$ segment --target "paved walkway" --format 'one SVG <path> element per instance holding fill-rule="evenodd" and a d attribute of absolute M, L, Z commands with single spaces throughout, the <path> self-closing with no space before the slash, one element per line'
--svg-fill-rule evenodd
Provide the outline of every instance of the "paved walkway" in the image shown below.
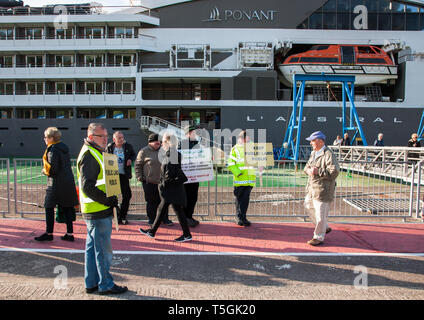
<path fill-rule="evenodd" d="M 197 227 L 192 229 L 193 242 L 177 243 L 172 241 L 182 233 L 178 224 L 168 227 L 161 227 L 154 240 L 138 232 L 139 227 L 148 227 L 144 221 L 137 221 L 113 231 L 112 242 L 114 253 L 111 271 L 116 282 L 129 288 L 128 294 L 116 296 L 87 295 L 84 290 L 84 253 L 86 230 L 84 221 L 77 221 L 74 225 L 76 241 L 72 243 L 60 240 L 66 229 L 64 224 L 56 224 L 54 241 L 39 243 L 32 239 L 46 230 L 44 221 L 24 219 L 0 219 L 0 299 L 37 300 L 101 300 L 105 299 L 152 300 L 168 300 L 170 304 L 175 305 L 174 300 L 269 300 L 339 299 L 354 300 L 389 299 L 422 300 L 424 287 L 424 250 L 422 244 L 424 223 L 365 223 L 361 224 L 345 223 L 331 223 L 332 231 L 321 246 L 311 247 L 306 242 L 312 237 L 313 227 L 311 223 L 263 223 L 255 222 L 248 228 L 240 227 L 230 222 L 203 222 Z M 65 269 L 67 281 L 64 288 L 60 288 L 61 280 Z M 358 277 L 367 290 L 357 287 Z M 168 309 L 166 304 L 160 310 L 167 316 Z"/>
<path fill-rule="evenodd" d="M 242 227 L 230 222 L 203 222 L 197 227 L 192 229 L 193 241 L 184 243 L 177 243 L 173 240 L 182 233 L 178 222 L 169 227 L 163 225 L 158 231 L 154 240 L 139 233 L 139 227 L 147 228 L 147 223 L 140 221 L 132 221 L 129 225 L 121 226 L 119 231 L 113 230 L 112 237 L 112 245 L 114 252 L 138 254 L 151 253 L 172 253 L 211 254 L 215 253 L 248 254 L 386 254 L 398 253 L 424 254 L 422 243 L 424 232 L 424 223 L 372 224 L 368 223 L 360 224 L 334 223 L 330 224 L 333 230 L 326 238 L 324 244 L 316 247 L 312 247 L 306 243 L 312 236 L 313 230 L 312 223 L 254 223 L 249 227 Z M 86 230 L 84 221 L 78 221 L 74 223 L 75 242 L 66 242 L 59 238 L 67 231 L 64 224 L 55 224 L 55 237 L 53 241 L 40 243 L 33 240 L 34 236 L 39 235 L 45 231 L 45 221 L 22 219 L 0 219 L 0 250 L 28 249 L 36 251 L 46 251 L 59 252 L 66 251 L 83 252 L 85 245 Z"/>

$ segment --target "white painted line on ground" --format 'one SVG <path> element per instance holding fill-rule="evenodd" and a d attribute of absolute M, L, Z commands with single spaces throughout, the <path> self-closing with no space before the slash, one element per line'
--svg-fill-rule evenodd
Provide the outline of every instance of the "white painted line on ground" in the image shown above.
<path fill-rule="evenodd" d="M 184 256 L 182 255 L 193 256 L 197 255 L 200 256 L 211 256 L 215 255 L 220 256 L 224 255 L 225 256 L 237 255 L 242 256 L 327 256 L 331 257 L 344 256 L 379 256 L 384 257 L 407 256 L 418 256 L 416 257 L 424 256 L 424 253 L 386 253 L 375 252 L 353 253 L 345 252 L 341 253 L 315 252 L 199 252 L 183 251 L 179 252 L 171 251 L 129 251 L 117 250 L 112 252 L 115 254 L 140 255 L 177 255 Z M 0 252 L 29 252 L 52 253 L 85 253 L 85 250 L 69 249 L 53 249 L 31 248 L 13 248 L 9 247 L 7 248 L 0 248 Z"/>

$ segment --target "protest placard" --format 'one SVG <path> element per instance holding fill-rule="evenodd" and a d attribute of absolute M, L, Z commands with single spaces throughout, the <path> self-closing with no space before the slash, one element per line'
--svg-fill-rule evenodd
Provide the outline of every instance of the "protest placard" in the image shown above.
<path fill-rule="evenodd" d="M 186 183 L 190 183 L 206 181 L 210 181 L 214 179 L 212 157 L 210 148 L 196 148 L 192 149 L 186 149 L 180 150 L 182 157 L 182 162 L 181 167 L 188 179 Z"/>
<path fill-rule="evenodd" d="M 118 160 L 116 155 L 107 153 L 103 153 L 104 173 L 105 182 L 106 188 L 106 196 L 108 197 L 113 196 L 117 196 L 121 194 L 120 182 L 118 164 Z M 116 208 L 113 208 L 114 218 L 115 227 L 118 232 L 119 230 Z"/>

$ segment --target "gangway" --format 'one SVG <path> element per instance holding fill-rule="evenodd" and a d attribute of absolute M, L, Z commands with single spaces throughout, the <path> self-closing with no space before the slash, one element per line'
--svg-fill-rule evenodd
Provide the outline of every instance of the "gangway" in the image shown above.
<path fill-rule="evenodd" d="M 306 82 L 322 82 L 326 83 L 337 82 L 341 82 L 342 86 L 342 98 L 343 102 L 342 111 L 342 124 L 343 134 L 349 131 L 355 131 L 351 143 L 356 140 L 358 133 L 362 139 L 363 145 L 367 147 L 367 142 L 361 125 L 359 119 L 354 102 L 354 88 L 355 76 L 339 75 L 328 75 L 324 74 L 318 75 L 313 75 L 293 74 L 293 108 L 284 139 L 283 147 L 281 148 L 278 160 L 283 158 L 298 161 L 299 157 L 299 146 L 301 134 L 304 97 Z M 349 112 L 349 123 L 347 123 L 347 112 Z M 347 100 L 349 101 L 350 105 L 349 111 L 347 105 Z M 299 81 L 299 90 L 297 87 Z"/>
<path fill-rule="evenodd" d="M 161 135 L 166 131 L 171 132 L 176 136 L 179 142 L 185 139 L 185 135 L 184 128 L 189 125 L 190 125 L 190 121 L 182 121 L 180 125 L 168 121 L 154 116 L 141 116 L 140 121 L 140 127 L 142 130 L 154 133 Z M 220 148 L 220 145 L 205 137 L 200 134 L 197 135 L 200 137 L 200 144 L 205 147 L 216 147 Z"/>

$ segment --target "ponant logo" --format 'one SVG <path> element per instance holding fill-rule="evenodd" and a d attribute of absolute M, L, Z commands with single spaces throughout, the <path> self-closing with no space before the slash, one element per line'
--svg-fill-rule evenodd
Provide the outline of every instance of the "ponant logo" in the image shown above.
<path fill-rule="evenodd" d="M 232 21 L 262 21 L 267 22 L 274 21 L 275 15 L 278 12 L 275 10 L 252 10 L 230 9 L 226 9 L 221 12 L 223 12 L 222 16 L 218 7 L 214 7 L 210 12 L 209 19 L 203 20 L 205 22 Z"/>

